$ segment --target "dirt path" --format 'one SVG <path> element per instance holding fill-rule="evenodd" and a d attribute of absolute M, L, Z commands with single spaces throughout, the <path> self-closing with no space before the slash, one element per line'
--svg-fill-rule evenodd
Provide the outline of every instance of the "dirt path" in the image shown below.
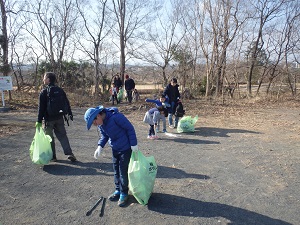
<path fill-rule="evenodd" d="M 131 195 L 130 204 L 125 208 L 119 208 L 115 203 L 107 202 L 104 217 L 99 217 L 100 206 L 89 217 L 85 216 L 86 211 L 102 196 L 107 197 L 113 190 L 113 175 L 110 150 L 107 146 L 99 160 L 94 160 L 92 156 L 96 147 L 98 134 L 95 128 L 87 133 L 83 119 L 84 109 L 74 109 L 75 120 L 67 129 L 72 148 L 79 161 L 75 163 L 68 163 L 58 143 L 58 162 L 41 167 L 32 164 L 29 157 L 28 150 L 34 134 L 35 110 L 17 111 L 0 114 L 0 129 L 10 128 L 9 133 L 2 133 L 0 140 L 1 163 L 0 220 L 0 225 L 31 224 L 112 224 L 230 224 L 300 224 L 300 198 L 299 194 L 300 186 L 299 179 L 300 169 L 299 134 L 300 130 L 299 111 L 297 107 L 275 106 L 262 108 L 260 107 L 227 107 L 199 105 L 195 107 L 188 107 L 187 113 L 192 116 L 199 115 L 195 133 L 178 134 L 175 130 L 169 130 L 174 136 L 160 135 L 161 140 L 146 140 L 148 126 L 141 122 L 146 109 L 135 105 L 127 106 L 123 104 L 120 108 L 133 123 L 136 129 L 140 149 L 146 155 L 154 155 L 159 167 L 154 192 L 147 206 L 139 205 Z"/>

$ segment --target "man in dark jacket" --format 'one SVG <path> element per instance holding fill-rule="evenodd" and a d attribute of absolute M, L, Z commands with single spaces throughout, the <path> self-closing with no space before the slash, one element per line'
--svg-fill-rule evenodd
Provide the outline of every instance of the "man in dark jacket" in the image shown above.
<path fill-rule="evenodd" d="M 118 74 L 117 74 L 114 79 L 113 83 L 117 89 L 117 92 L 119 92 L 119 91 L 122 86 L 122 81 L 119 76 Z"/>
<path fill-rule="evenodd" d="M 128 169 L 131 155 L 132 151 L 138 151 L 136 134 L 133 126 L 127 118 L 121 113 L 119 113 L 117 108 L 113 107 L 109 108 L 104 108 L 103 106 L 99 106 L 95 108 L 89 108 L 85 113 L 84 118 L 87 124 L 88 131 L 92 125 L 97 126 L 101 134 L 101 136 L 98 142 L 98 146 L 93 156 L 97 159 L 99 157 L 102 150 L 108 141 L 112 149 L 113 160 L 114 176 L 115 188 L 115 192 L 109 196 L 109 200 L 114 201 L 118 201 L 118 206 L 123 207 L 127 205 L 128 199 L 129 184 L 128 175 Z"/>
<path fill-rule="evenodd" d="M 179 117 L 177 117 L 175 116 L 174 125 L 173 127 L 173 120 L 172 116 L 175 115 L 176 110 L 177 103 L 180 98 L 179 87 L 178 89 L 179 85 L 177 84 L 177 80 L 176 78 L 172 78 L 171 81 L 166 87 L 163 93 L 166 96 L 168 96 L 170 105 L 171 105 L 170 110 L 168 115 L 169 127 L 172 128 L 177 128 Z"/>
<path fill-rule="evenodd" d="M 65 93 L 61 88 L 55 86 L 56 79 L 56 75 L 52 72 L 46 72 L 44 75 L 43 81 L 46 86 L 40 93 L 39 98 L 38 118 L 36 123 L 36 127 L 42 127 L 42 121 L 44 118 L 44 126 L 45 134 L 50 136 L 52 139 L 51 145 L 53 153 L 53 157 L 52 161 L 57 161 L 56 154 L 55 143 L 53 134 L 53 130 L 62 147 L 65 155 L 67 155 L 67 158 L 73 162 L 76 161 L 76 157 L 74 155 L 70 146 L 65 127 L 64 122 L 63 114 L 49 115 L 47 109 L 48 95 L 48 91 L 53 87 L 60 90 L 65 95 L 66 103 L 68 106 L 68 115 L 72 121 L 73 117 L 69 102 Z"/>
<path fill-rule="evenodd" d="M 127 94 L 128 102 L 131 103 L 132 101 L 132 93 L 135 88 L 135 83 L 133 79 L 132 78 L 128 78 L 130 77 L 126 74 L 125 79 L 125 89 Z"/>

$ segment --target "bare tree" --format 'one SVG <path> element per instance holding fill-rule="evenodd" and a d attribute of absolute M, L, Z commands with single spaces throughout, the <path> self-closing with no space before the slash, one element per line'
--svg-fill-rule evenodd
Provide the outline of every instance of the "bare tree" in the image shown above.
<path fill-rule="evenodd" d="M 265 27 L 269 21 L 270 21 L 280 15 L 285 5 L 285 4 L 288 0 L 273 1 L 271 0 L 254 0 L 248 2 L 253 6 L 255 10 L 254 14 L 259 16 L 254 16 L 252 17 L 256 19 L 258 26 L 257 30 L 253 32 L 255 32 L 255 34 L 253 42 L 254 43 L 250 57 L 250 62 L 248 75 L 247 86 L 247 91 L 249 96 L 251 96 L 252 91 L 251 90 L 251 86 L 253 73 L 257 59 L 257 58 L 261 48 L 262 49 L 264 45 L 264 39 L 263 41 Z"/>
<path fill-rule="evenodd" d="M 0 36 L 0 43 L 2 51 L 2 65 L 1 72 L 2 70 L 4 76 L 8 75 L 12 68 L 11 66 L 12 64 L 14 48 L 16 40 L 20 34 L 20 30 L 22 26 L 17 22 L 18 20 L 17 19 L 19 15 L 22 10 L 22 5 L 17 4 L 17 1 L 13 1 L 7 2 L 0 0 L 1 12 L 2 17 L 1 23 L 2 21 L 1 27 L 2 33 Z M 10 90 L 9 93 L 9 99 L 11 100 L 12 98 Z M 20 88 L 20 87 L 18 82 L 17 83 L 18 89 Z M 18 78 L 19 77 L 16 77 L 17 82 Z"/>
<path fill-rule="evenodd" d="M 80 50 L 86 55 L 87 55 L 89 59 L 93 61 L 94 65 L 94 83 L 95 87 L 94 92 L 97 97 L 100 92 L 99 84 L 102 83 L 102 90 L 105 90 L 106 83 L 105 81 L 107 80 L 106 75 L 100 67 L 101 65 L 101 53 L 104 54 L 104 58 L 107 56 L 104 50 L 107 43 L 103 42 L 110 32 L 111 28 L 111 24 L 109 24 L 109 13 L 107 9 L 107 0 L 99 0 L 95 5 L 93 2 L 93 6 L 85 4 L 80 4 L 78 0 L 76 2 L 82 21 L 84 29 L 78 32 L 77 42 L 80 46 Z M 102 65 L 106 65 L 105 64 L 102 60 Z"/>
<path fill-rule="evenodd" d="M 72 0 L 66 0 L 58 1 L 60 0 L 50 1 L 36 0 L 28 4 L 28 11 L 24 17 L 24 20 L 28 20 L 30 17 L 30 23 L 27 23 L 25 29 L 31 36 L 40 48 L 44 50 L 47 58 L 50 62 L 52 66 L 54 72 L 58 75 L 58 79 L 64 80 L 63 79 L 62 67 L 61 69 L 63 59 L 68 49 L 67 42 L 71 36 L 74 32 L 75 27 L 78 16 L 76 6 Z"/>
<path fill-rule="evenodd" d="M 123 82 L 124 80 L 124 75 L 126 67 L 126 50 L 128 46 L 130 39 L 135 39 L 141 35 L 138 33 L 142 27 L 143 28 L 151 19 L 151 15 L 158 9 L 154 1 L 154 6 L 151 0 L 113 0 L 113 11 L 115 15 L 115 18 L 117 26 L 115 29 L 115 34 L 119 39 L 119 44 L 115 45 L 119 47 L 120 55 L 120 76 Z"/>
<path fill-rule="evenodd" d="M 182 17 L 180 11 L 180 4 L 173 3 L 171 8 L 169 12 L 164 8 L 162 15 L 157 13 L 157 18 L 158 22 L 153 26 L 148 28 L 147 36 L 144 38 L 144 42 L 136 50 L 132 50 L 131 53 L 133 56 L 146 62 L 154 65 L 160 68 L 162 72 L 163 83 L 165 86 L 168 82 L 169 78 L 166 73 L 166 70 L 173 58 L 175 52 L 183 38 L 185 34 L 185 30 L 180 30 L 180 21 L 182 21 Z"/>

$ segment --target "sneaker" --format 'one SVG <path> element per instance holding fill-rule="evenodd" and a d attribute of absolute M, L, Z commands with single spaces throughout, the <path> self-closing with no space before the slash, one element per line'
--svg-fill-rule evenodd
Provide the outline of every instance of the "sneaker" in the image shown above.
<path fill-rule="evenodd" d="M 149 139 L 154 140 L 155 138 L 156 137 L 152 135 L 152 137 L 151 135 Z"/>
<path fill-rule="evenodd" d="M 75 162 L 77 160 L 75 156 L 73 155 L 75 154 L 70 154 L 72 155 L 68 155 L 67 159 L 68 159 L 73 162 Z"/>
<path fill-rule="evenodd" d="M 113 194 L 112 194 L 107 198 L 111 201 L 117 201 L 120 197 L 120 191 L 116 190 Z"/>
<path fill-rule="evenodd" d="M 148 134 L 147 139 L 151 139 L 151 137 L 153 136 L 149 135 Z"/>
<path fill-rule="evenodd" d="M 156 135 L 152 136 L 152 139 L 158 139 L 160 138 Z"/>
<path fill-rule="evenodd" d="M 164 133 L 167 133 L 167 130 L 165 129 L 164 128 L 162 132 Z"/>
<path fill-rule="evenodd" d="M 126 206 L 126 205 L 128 201 L 128 195 L 124 194 L 121 194 L 119 199 L 118 204 L 119 207 L 123 207 Z"/>

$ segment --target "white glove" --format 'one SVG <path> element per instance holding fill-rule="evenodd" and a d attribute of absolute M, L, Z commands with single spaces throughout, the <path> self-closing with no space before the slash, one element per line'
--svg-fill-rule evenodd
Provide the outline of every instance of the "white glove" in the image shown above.
<path fill-rule="evenodd" d="M 137 145 L 135 146 L 131 146 L 131 148 L 133 152 L 137 152 L 138 150 L 138 146 Z"/>
<path fill-rule="evenodd" d="M 97 146 L 99 147 L 95 150 L 94 157 L 96 159 L 99 157 L 103 148 L 101 146 Z"/>

